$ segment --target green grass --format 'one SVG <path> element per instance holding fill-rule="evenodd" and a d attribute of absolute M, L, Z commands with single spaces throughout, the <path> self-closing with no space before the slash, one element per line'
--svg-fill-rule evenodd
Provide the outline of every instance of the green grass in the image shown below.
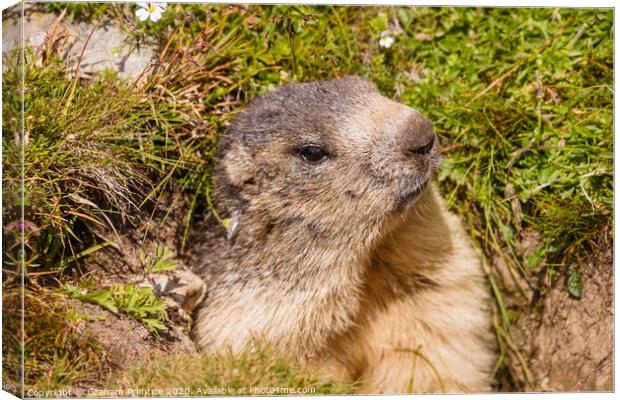
<path fill-rule="evenodd" d="M 357 384 L 347 384 L 337 381 L 332 377 L 319 371 L 304 367 L 263 345 L 258 344 L 246 350 L 233 354 L 229 352 L 208 356 L 204 354 L 190 355 L 154 356 L 142 365 L 132 368 L 126 373 L 120 376 L 112 376 L 107 386 L 115 388 L 132 389 L 165 388 L 178 388 L 179 392 L 163 393 L 158 395 L 163 396 L 174 394 L 182 396 L 233 395 L 326 394 L 345 394 L 354 392 Z M 277 387 L 281 392 L 261 392 L 261 390 L 272 390 Z M 290 390 L 306 390 L 298 393 Z M 224 388 L 224 392 L 218 392 L 219 388 Z"/>
<path fill-rule="evenodd" d="M 48 290 L 36 290 L 32 289 L 25 292 L 27 311 L 24 315 L 24 362 L 26 389 L 58 389 L 74 385 L 80 382 L 96 381 L 111 373 L 112 365 L 108 354 L 93 337 L 82 329 L 79 322 L 92 317 L 77 313 L 73 307 L 67 304 L 66 297 Z M 3 289 L 3 300 L 5 307 L 3 311 L 3 381 L 18 388 L 20 387 L 21 340 L 11 326 L 5 326 L 6 323 L 19 325 L 19 315 L 15 315 L 16 308 L 10 306 L 18 301 L 19 291 Z"/>
<path fill-rule="evenodd" d="M 170 5 L 161 20 L 154 24 L 135 21 L 131 4 L 73 5 L 68 12 L 75 19 L 104 21 L 119 25 L 135 43 L 158 46 L 161 60 L 138 81 L 122 81 L 108 70 L 92 80 L 77 79 L 52 46 L 38 54 L 29 50 L 26 61 L 25 123 L 26 291 L 36 298 L 48 292 L 58 295 L 61 284 L 73 284 L 82 290 L 90 256 L 108 246 L 119 229 L 129 229 L 138 217 L 163 207 L 158 223 L 164 225 L 170 205 L 188 198 L 181 245 L 187 249 L 190 227 L 195 218 L 208 211 L 213 152 L 227 121 L 252 97 L 284 83 L 359 74 L 374 80 L 385 95 L 419 109 L 433 120 L 445 157 L 438 179 L 451 208 L 461 214 L 482 255 L 494 298 L 496 328 L 500 352 L 496 372 L 515 391 L 528 385 L 511 376 L 517 371 L 527 373 L 527 360 L 513 340 L 510 327 L 523 311 L 516 300 L 526 294 L 511 290 L 498 266 L 508 269 L 508 274 L 542 296 L 553 283 L 566 279 L 568 293 L 578 298 L 585 286 L 580 273 L 580 257 L 610 244 L 613 236 L 613 16 L 611 10 L 575 10 L 476 8 L 281 6 L 222 7 L 213 5 Z M 3 290 L 17 302 L 19 186 L 18 172 L 19 156 L 19 64 L 14 56 L 3 76 L 4 257 Z M 69 361 L 83 352 L 60 353 L 76 371 L 47 381 L 52 386 L 81 379 L 89 368 Z M 169 266 L 162 248 L 157 254 L 142 256 L 146 268 Z M 51 356 L 30 351 L 29 358 L 44 360 L 29 383 L 43 378 Z M 5 375 L 16 372 L 17 348 L 5 347 L 9 368 Z M 388 49 L 379 48 L 378 41 L 382 31 L 390 31 L 396 42 Z M 6 302 L 3 326 L 15 326 L 17 316 Z M 528 249 L 521 245 L 532 237 L 536 238 Z M 61 10 L 65 5 L 54 3 L 48 9 Z M 40 309 L 32 308 L 33 321 Z"/>

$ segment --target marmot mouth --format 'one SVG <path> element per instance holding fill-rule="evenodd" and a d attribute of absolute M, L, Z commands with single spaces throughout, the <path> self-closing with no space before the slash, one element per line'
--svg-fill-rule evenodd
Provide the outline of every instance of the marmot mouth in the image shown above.
<path fill-rule="evenodd" d="M 402 211 L 404 207 L 408 205 L 414 199 L 418 197 L 418 195 L 422 193 L 426 187 L 428 183 L 428 178 L 423 183 L 416 187 L 414 190 L 409 192 L 404 195 L 400 196 L 397 201 L 397 211 Z"/>

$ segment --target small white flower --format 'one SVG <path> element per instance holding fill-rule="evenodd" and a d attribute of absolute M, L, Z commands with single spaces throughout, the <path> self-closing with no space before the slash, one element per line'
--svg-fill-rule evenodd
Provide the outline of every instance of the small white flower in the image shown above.
<path fill-rule="evenodd" d="M 160 19 L 167 6 L 166 3 L 152 3 L 138 2 L 137 4 L 139 8 L 136 10 L 135 14 L 140 21 L 145 21 L 149 18 L 153 23 Z"/>
<path fill-rule="evenodd" d="M 379 42 L 379 46 L 380 46 L 387 49 L 391 47 L 395 40 L 393 36 L 391 36 L 389 32 L 385 31 L 383 31 L 380 38 Z"/>

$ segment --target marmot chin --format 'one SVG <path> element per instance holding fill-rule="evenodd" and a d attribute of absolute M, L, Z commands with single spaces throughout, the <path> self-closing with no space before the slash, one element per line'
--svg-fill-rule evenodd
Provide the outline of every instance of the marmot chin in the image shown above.
<path fill-rule="evenodd" d="M 259 338 L 302 361 L 362 382 L 364 392 L 379 393 L 489 391 L 495 355 L 490 319 L 490 299 L 479 260 L 455 215 L 450 214 L 431 180 L 440 160 L 436 135 L 430 121 L 415 110 L 383 97 L 374 84 L 357 76 L 329 81 L 291 84 L 253 99 L 231 124 L 221 140 L 214 177 L 216 213 L 231 220 L 227 229 L 220 225 L 210 230 L 202 264 L 195 269 L 208 284 L 208 296 L 198 311 L 193 334 L 200 347 L 207 351 L 240 350 Z"/>

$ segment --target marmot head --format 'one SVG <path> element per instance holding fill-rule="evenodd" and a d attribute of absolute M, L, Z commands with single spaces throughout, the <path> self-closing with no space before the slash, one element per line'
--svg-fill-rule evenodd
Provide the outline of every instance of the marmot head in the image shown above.
<path fill-rule="evenodd" d="M 431 122 L 417 111 L 382 96 L 374 84 L 354 76 L 336 80 L 293 84 L 254 98 L 234 120 L 220 143 L 219 164 L 216 173 L 219 208 L 229 215 L 236 210 L 251 217 L 246 221 L 254 235 L 267 235 L 276 230 L 284 230 L 293 225 L 304 226 L 315 236 L 329 237 L 346 234 L 353 240 L 370 239 L 396 216 L 404 214 L 424 190 L 439 160 L 436 137 Z"/>

